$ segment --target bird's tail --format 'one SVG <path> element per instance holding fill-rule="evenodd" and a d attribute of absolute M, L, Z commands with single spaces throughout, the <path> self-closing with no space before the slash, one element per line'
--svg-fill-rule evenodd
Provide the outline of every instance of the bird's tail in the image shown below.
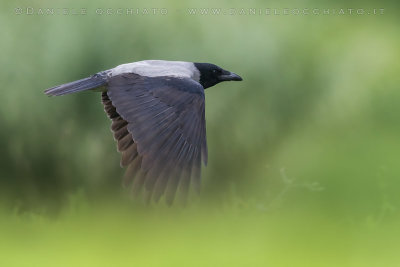
<path fill-rule="evenodd" d="M 45 95 L 56 96 L 62 95 L 93 89 L 97 89 L 106 85 L 107 83 L 107 71 L 104 71 L 83 79 L 60 85 L 50 88 L 44 91 Z"/>

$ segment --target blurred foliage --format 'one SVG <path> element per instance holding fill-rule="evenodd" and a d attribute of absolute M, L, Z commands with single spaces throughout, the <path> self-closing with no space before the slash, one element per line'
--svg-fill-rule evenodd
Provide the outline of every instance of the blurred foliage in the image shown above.
<path fill-rule="evenodd" d="M 2 204 L 0 208 L 0 266 L 9 266 L 205 266 L 339 266 L 399 266 L 400 260 L 396 249 L 399 236 L 400 178 L 400 52 L 399 11 L 397 2 L 302 1 L 298 2 L 229 1 L 219 2 L 149 1 L 137 3 L 123 1 L 87 3 L 65 1 L 2 1 L 0 11 L 2 104 L 0 108 L 0 199 Z M 210 164 L 203 170 L 203 188 L 200 198 L 194 198 L 188 208 L 166 208 L 164 204 L 148 207 L 131 201 L 121 185 L 122 174 L 108 119 L 104 113 L 99 94 L 90 92 L 48 99 L 43 93 L 43 89 L 84 77 L 120 64 L 144 59 L 157 59 L 211 62 L 240 74 L 245 80 L 239 83 L 223 83 L 206 91 L 206 114 Z M 224 8 L 239 7 L 282 8 L 385 8 L 385 15 L 301 16 L 194 16 L 186 13 L 188 7 L 216 7 Z M 89 14 L 61 16 L 15 15 L 15 7 L 86 7 Z M 94 9 L 99 8 L 168 8 L 168 15 L 94 15 Z"/>

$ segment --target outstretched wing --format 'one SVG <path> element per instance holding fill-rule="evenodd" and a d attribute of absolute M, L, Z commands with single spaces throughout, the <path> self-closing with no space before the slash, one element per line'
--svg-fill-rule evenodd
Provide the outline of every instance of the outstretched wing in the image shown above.
<path fill-rule="evenodd" d="M 133 179 L 133 189 L 137 194 L 144 185 L 146 197 L 149 201 L 152 197 L 157 201 L 165 192 L 168 205 L 172 203 L 178 186 L 185 200 L 192 180 L 195 189 L 199 190 L 200 182 L 201 160 L 207 164 L 207 152 L 205 118 L 205 108 L 204 89 L 200 84 L 188 78 L 162 77 L 146 77 L 130 73 L 122 74 L 109 78 L 108 83 L 108 91 L 102 95 L 106 111 L 112 120 L 112 128 L 115 138 L 118 142 L 118 149 L 122 154 L 121 165 L 128 167 L 125 176 L 125 183 L 129 184 Z"/>

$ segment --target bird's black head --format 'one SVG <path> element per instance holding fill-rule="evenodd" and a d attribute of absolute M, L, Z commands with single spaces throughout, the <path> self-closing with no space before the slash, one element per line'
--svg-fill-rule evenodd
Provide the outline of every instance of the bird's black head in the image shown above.
<path fill-rule="evenodd" d="M 194 63 L 195 67 L 199 70 L 200 74 L 200 80 L 199 82 L 205 89 L 213 86 L 221 82 L 226 81 L 242 81 L 242 78 L 238 75 L 232 72 L 223 69 L 213 64 L 207 63 Z"/>

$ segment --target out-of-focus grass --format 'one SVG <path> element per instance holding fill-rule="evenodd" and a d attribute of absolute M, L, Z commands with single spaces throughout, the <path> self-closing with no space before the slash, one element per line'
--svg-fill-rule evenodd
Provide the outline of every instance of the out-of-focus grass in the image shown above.
<path fill-rule="evenodd" d="M 131 207 L 118 201 L 95 207 L 80 199 L 78 204 L 74 204 L 58 217 L 53 219 L 29 213 L 23 214 L 1 213 L 0 230 L 0 266 L 7 266 L 154 266 L 364 266 L 398 266 L 400 259 L 398 252 L 398 243 L 400 232 L 397 224 L 393 223 L 354 222 L 342 220 L 333 220 L 315 213 L 306 213 L 268 212 L 257 209 L 236 209 L 228 208 L 220 209 L 204 208 L 194 205 L 185 209 L 156 207 L 133 211 Z"/>

